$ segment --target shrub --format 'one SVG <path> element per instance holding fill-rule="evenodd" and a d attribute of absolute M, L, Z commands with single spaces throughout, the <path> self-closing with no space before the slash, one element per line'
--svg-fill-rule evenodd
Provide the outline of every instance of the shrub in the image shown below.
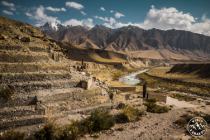
<path fill-rule="evenodd" d="M 128 106 L 124 108 L 123 111 L 123 115 L 124 113 L 127 117 L 129 121 L 134 121 L 138 120 L 139 116 L 142 115 L 140 111 L 137 109 L 130 106 Z"/>
<path fill-rule="evenodd" d="M 143 104 L 147 107 L 147 112 L 156 113 L 164 113 L 169 111 L 171 109 L 169 107 L 165 106 L 161 106 L 156 104 L 156 100 L 154 99 L 148 99 L 146 103 Z"/>
<path fill-rule="evenodd" d="M 6 132 L 1 135 L 0 136 L 0 140 L 24 140 L 25 134 L 20 132 L 12 131 L 8 131 Z"/>
<path fill-rule="evenodd" d="M 62 138 L 66 138 L 77 139 L 79 135 L 83 135 L 87 133 L 92 133 L 97 132 L 102 130 L 106 130 L 112 127 L 115 123 L 114 119 L 112 115 L 110 115 L 108 111 L 100 110 L 96 110 L 91 113 L 90 117 L 87 118 L 78 122 L 73 122 L 70 126 L 66 126 L 61 135 Z"/>
<path fill-rule="evenodd" d="M 89 133 L 96 132 L 103 130 L 106 130 L 110 128 L 115 124 L 114 119 L 112 115 L 110 115 L 108 111 L 100 110 L 96 110 L 92 112 L 90 117 L 89 117 L 82 121 L 81 122 L 79 125 L 80 132 L 86 132 L 88 131 Z"/>
<path fill-rule="evenodd" d="M 57 129 L 56 131 L 56 126 L 55 128 L 54 124 L 50 123 L 48 124 L 46 124 L 41 130 L 37 131 L 34 135 L 35 139 L 42 140 L 55 140 L 56 138 L 56 134 L 55 136 Z"/>
<path fill-rule="evenodd" d="M 14 93 L 14 89 L 12 87 L 3 85 L 0 85 L 0 98 L 2 98 L 7 101 L 10 99 L 11 99 L 11 97 Z"/>
<path fill-rule="evenodd" d="M 121 113 L 115 116 L 115 119 L 117 123 L 124 123 L 128 122 L 137 121 L 141 115 L 143 115 L 144 112 L 141 111 L 136 108 L 130 106 L 126 106 L 122 111 Z"/>
<path fill-rule="evenodd" d="M 178 125 L 180 127 L 185 127 L 189 121 L 193 118 L 194 115 L 184 114 L 185 115 L 181 116 L 181 118 L 175 121 L 174 124 Z"/>
<path fill-rule="evenodd" d="M 120 113 L 116 115 L 115 118 L 116 123 L 125 123 L 129 122 L 129 120 L 127 116 L 123 113 Z"/>
<path fill-rule="evenodd" d="M 106 130 L 110 128 L 114 125 L 114 120 L 112 116 L 113 115 L 110 115 L 108 111 L 101 110 L 97 110 L 93 112 L 92 112 L 90 117 L 87 118 L 81 121 L 77 121 L 73 122 L 69 125 L 67 125 L 63 127 L 57 128 L 52 124 L 48 124 L 44 126 L 44 128 L 39 131 L 35 133 L 34 138 L 40 140 L 76 140 L 80 137 L 79 136 L 89 133 L 97 132 L 102 130 Z"/>
<path fill-rule="evenodd" d="M 69 125 L 64 126 L 64 128 L 61 128 L 59 132 L 58 131 L 59 135 L 58 133 L 59 137 L 58 140 L 77 140 L 80 134 L 79 129 L 79 122 L 75 122 L 77 121 L 73 122 Z"/>

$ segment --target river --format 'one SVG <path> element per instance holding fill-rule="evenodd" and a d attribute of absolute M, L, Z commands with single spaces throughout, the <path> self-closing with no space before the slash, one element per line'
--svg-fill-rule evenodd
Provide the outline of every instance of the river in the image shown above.
<path fill-rule="evenodd" d="M 127 75 L 123 76 L 119 78 L 119 81 L 130 86 L 134 86 L 141 82 L 141 81 L 137 76 L 137 75 L 148 71 L 148 69 L 143 69 L 145 70 L 140 70 L 136 72 L 131 73 Z M 178 108 L 194 108 L 198 106 L 193 104 L 192 104 L 189 102 L 184 101 L 180 101 L 177 99 L 173 98 L 169 96 L 165 96 L 166 100 L 165 104 L 166 103 L 168 105 L 176 106 Z M 177 93 L 181 94 L 183 93 L 179 92 Z M 158 94 L 157 95 L 158 97 Z"/>
<path fill-rule="evenodd" d="M 148 69 L 143 69 L 145 70 L 140 70 L 136 72 L 131 73 L 127 75 L 123 76 L 119 78 L 119 81 L 123 83 L 131 86 L 135 86 L 137 84 L 141 82 L 141 81 L 138 77 L 137 79 L 137 75 L 148 71 Z"/>

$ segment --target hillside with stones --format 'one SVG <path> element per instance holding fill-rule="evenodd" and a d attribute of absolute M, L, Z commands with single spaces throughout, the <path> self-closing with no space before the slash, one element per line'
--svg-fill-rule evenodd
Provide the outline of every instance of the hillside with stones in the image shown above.
<path fill-rule="evenodd" d="M 106 85 L 102 84 L 98 81 L 92 82 L 92 79 L 83 72 L 77 71 L 80 65 L 76 62 L 69 59 L 63 54 L 62 50 L 58 44 L 50 38 L 44 35 L 39 29 L 27 24 L 1 17 L 0 18 L 0 131 L 16 128 L 15 129 L 26 131 L 35 130 L 44 124 L 49 120 L 53 120 L 60 123 L 68 122 L 72 118 L 80 119 L 82 116 L 77 114 L 83 112 L 99 107 L 109 106 L 109 99 L 106 90 Z M 94 87 L 93 89 L 89 90 L 89 87 Z"/>

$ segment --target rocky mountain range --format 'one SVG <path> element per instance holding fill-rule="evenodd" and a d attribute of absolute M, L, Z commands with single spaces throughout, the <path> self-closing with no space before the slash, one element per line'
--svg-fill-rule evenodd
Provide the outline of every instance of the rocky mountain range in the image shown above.
<path fill-rule="evenodd" d="M 58 24 L 56 28 L 52 26 L 48 23 L 40 27 L 46 34 L 50 36 L 54 39 L 58 41 L 67 42 L 72 44 L 78 46 L 86 48 L 93 48 L 110 50 L 119 51 L 136 51 L 159 50 L 168 50 L 171 52 L 175 52 L 178 54 L 183 53 L 190 54 L 192 58 L 195 55 L 201 57 L 206 57 L 210 58 L 210 37 L 208 36 L 181 30 L 176 30 L 174 29 L 165 31 L 163 30 L 155 29 L 145 30 L 135 26 L 127 26 L 116 29 L 111 29 L 106 27 L 102 25 L 97 25 L 89 30 L 87 27 L 79 26 L 65 26 Z"/>

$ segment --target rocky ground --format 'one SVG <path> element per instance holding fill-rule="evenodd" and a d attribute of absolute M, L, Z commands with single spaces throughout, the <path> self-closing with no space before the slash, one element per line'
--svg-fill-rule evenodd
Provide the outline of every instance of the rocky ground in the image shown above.
<path fill-rule="evenodd" d="M 202 112 L 209 113 L 210 111 L 210 105 L 205 105 L 199 104 L 199 103 L 195 101 L 190 103 L 195 104 L 198 106 L 195 108 L 186 108 L 184 107 L 182 108 L 174 106 L 168 113 L 156 114 L 158 113 L 148 113 L 147 111 L 146 115 L 142 117 L 139 121 L 130 123 L 122 124 L 118 124 L 114 126 L 111 130 L 105 131 L 98 134 L 92 135 L 87 135 L 81 139 L 88 140 L 94 139 L 96 138 L 102 140 L 110 139 L 113 140 L 129 140 L 127 139 L 134 140 L 188 140 L 192 139 L 192 136 L 187 132 L 186 128 L 186 124 L 185 123 L 183 128 L 174 123 L 178 120 L 184 115 L 193 112 L 197 112 L 201 111 Z M 204 136 L 200 137 L 201 139 L 208 140 L 210 137 L 210 129 L 208 128 L 207 132 Z"/>

